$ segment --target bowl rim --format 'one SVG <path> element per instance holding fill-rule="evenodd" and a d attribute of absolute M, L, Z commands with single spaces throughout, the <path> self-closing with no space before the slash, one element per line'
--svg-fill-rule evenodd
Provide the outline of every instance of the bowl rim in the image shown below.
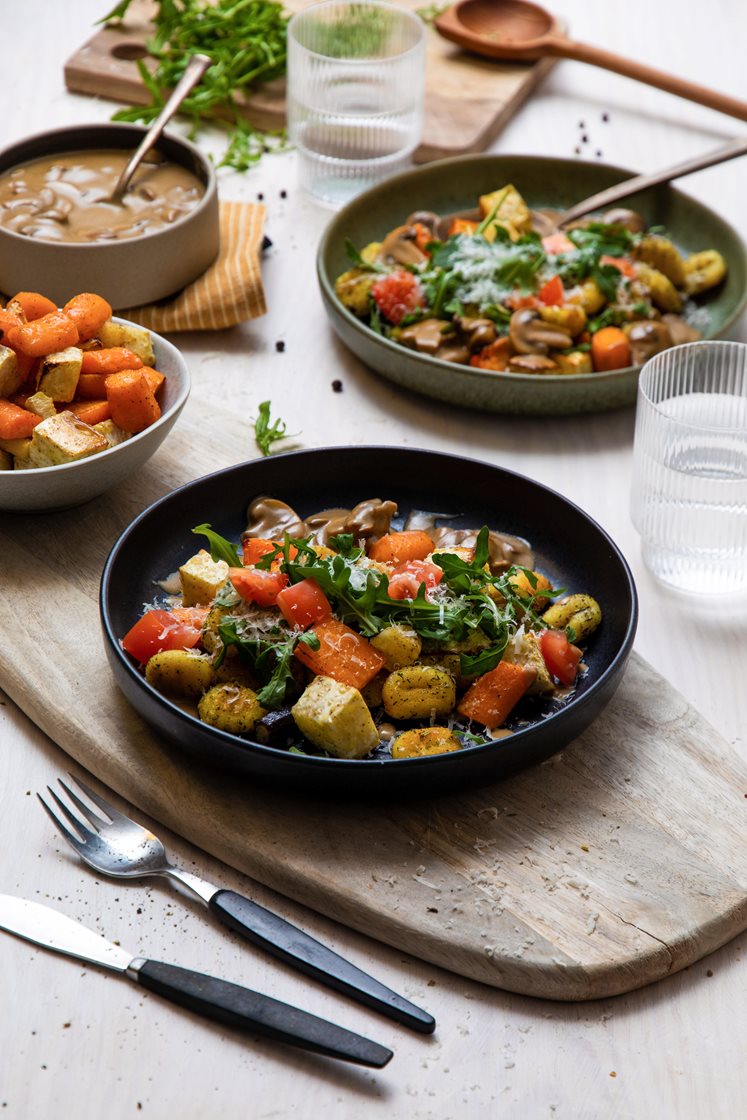
<path fill-rule="evenodd" d="M 34 478 L 43 478 L 51 473 L 57 474 L 74 469 L 93 462 L 100 462 L 103 458 L 132 447 L 162 426 L 181 410 L 189 396 L 191 389 L 191 378 L 188 365 L 181 352 L 175 345 L 155 331 L 150 331 L 153 341 L 165 347 L 172 357 L 176 356 L 176 363 L 180 372 L 180 387 L 177 397 L 153 424 L 118 444 L 97 453 L 75 461 L 45 467 L 31 468 L 19 471 L 14 470 L 0 472 L 0 486 L 14 476 L 23 477 L 26 486 L 30 476 Z M 132 321 L 113 315 L 111 320 L 122 325 L 139 326 Z"/>
<path fill-rule="evenodd" d="M 132 238 L 116 241 L 82 242 L 57 242 L 42 238 L 31 238 L 0 226 L 0 238 L 9 238 L 11 245 L 27 246 L 32 245 L 41 253 L 42 247 L 51 246 L 57 251 L 74 252 L 105 252 L 114 253 L 134 244 L 151 243 L 180 229 L 187 223 L 196 219 L 213 204 L 217 193 L 217 177 L 212 163 L 191 141 L 172 132 L 164 133 L 159 138 L 183 147 L 203 170 L 205 188 L 203 196 L 194 208 L 166 227 Z M 0 164 L 16 150 L 38 141 L 74 134 L 84 134 L 89 130 L 108 130 L 114 135 L 123 135 L 129 131 L 140 135 L 141 140 L 147 131 L 146 127 L 134 123 L 133 122 L 91 122 L 64 126 L 29 135 L 0 149 Z M 43 153 L 21 159 L 0 171 L 0 177 L 20 166 L 46 157 Z M 68 151 L 86 150 L 86 145 L 76 147 L 72 144 Z M 56 149 L 45 154 L 64 154 L 65 149 Z M 96 150 L 96 146 L 91 144 L 91 150 Z"/>
<path fill-rule="evenodd" d="M 558 156 L 540 156 L 518 153 L 482 153 L 451 157 L 427 163 L 392 176 L 352 199 L 332 218 L 321 238 L 316 258 L 317 279 L 327 305 L 360 337 L 381 348 L 386 354 L 423 362 L 425 368 L 452 372 L 484 384 L 494 381 L 536 387 L 540 384 L 561 385 L 599 385 L 639 373 L 643 364 L 610 371 L 596 371 L 584 374 L 532 374 L 486 370 L 451 362 L 408 349 L 376 333 L 343 305 L 335 294 L 333 280 L 326 274 L 325 261 L 327 249 L 335 238 L 335 231 L 351 209 L 385 186 L 405 189 L 416 178 L 434 169 L 488 162 L 499 164 L 507 161 L 518 160 L 539 165 L 566 166 L 576 169 L 583 166 L 576 160 Z M 744 271 L 747 277 L 747 244 L 736 228 L 719 213 L 693 196 L 669 184 L 664 184 L 655 189 L 668 191 L 696 205 L 711 217 L 725 226 L 740 248 Z M 747 307 L 747 282 L 737 303 L 716 334 L 698 341 L 711 341 L 725 334 Z M 621 180 L 634 177 L 637 173 L 615 164 L 596 162 L 591 167 L 619 175 Z"/>
<path fill-rule="evenodd" d="M 497 752 L 533 732 L 537 726 L 546 726 L 551 722 L 557 727 L 573 718 L 579 703 L 601 691 L 627 660 L 632 649 L 639 616 L 638 594 L 632 572 L 622 552 L 602 526 L 574 502 L 529 476 L 492 463 L 466 456 L 424 448 L 383 445 L 340 445 L 284 452 L 271 457 L 276 460 L 298 459 L 309 463 L 320 453 L 353 451 L 370 455 L 393 452 L 426 455 L 441 460 L 445 470 L 453 460 L 490 468 L 507 476 L 529 482 L 582 516 L 600 534 L 621 570 L 630 604 L 630 610 L 625 632 L 615 655 L 603 671 L 580 696 L 572 697 L 569 702 L 538 724 L 534 723 L 503 738 L 440 755 L 396 759 L 397 768 L 412 768 L 438 764 L 443 768 L 458 765 L 458 760 L 477 751 Z M 131 532 L 143 521 L 164 505 L 193 487 L 218 480 L 233 472 L 245 469 L 258 460 L 247 460 L 192 480 L 158 499 L 139 514 L 122 532 L 110 551 L 102 572 L 99 594 L 99 614 L 106 642 L 129 678 L 145 691 L 149 699 L 179 724 L 199 729 L 202 734 L 214 734 L 225 746 L 270 759 L 290 759 L 291 752 L 239 736 L 205 724 L 152 687 L 123 651 L 120 637 L 114 634 L 108 607 L 108 599 L 113 570 Z M 351 759 L 293 754 L 293 765 L 348 772 L 392 763 L 390 759 Z M 301 466 L 301 477 L 306 477 Z"/>

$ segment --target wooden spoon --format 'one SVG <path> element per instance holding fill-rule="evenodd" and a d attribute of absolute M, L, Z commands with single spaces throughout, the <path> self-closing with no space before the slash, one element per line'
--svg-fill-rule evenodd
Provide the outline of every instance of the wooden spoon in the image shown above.
<path fill-rule="evenodd" d="M 440 35 L 472 52 L 505 61 L 534 61 L 546 56 L 563 57 L 591 64 L 635 79 L 740 119 L 747 122 L 747 103 L 635 61 L 619 56 L 595 46 L 571 40 L 565 36 L 553 16 L 543 8 L 526 0 L 462 0 L 435 19 L 435 26 Z"/>

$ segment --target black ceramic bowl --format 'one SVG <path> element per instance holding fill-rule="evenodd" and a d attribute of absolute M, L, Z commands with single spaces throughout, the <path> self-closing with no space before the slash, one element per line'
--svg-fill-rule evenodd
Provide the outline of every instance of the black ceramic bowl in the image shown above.
<path fill-rule="evenodd" d="M 192 482 L 154 503 L 129 526 L 111 551 L 102 576 L 100 606 L 107 655 L 117 682 L 131 703 L 153 728 L 189 754 L 215 766 L 325 794 L 429 794 L 469 783 L 487 783 L 550 756 L 582 732 L 608 703 L 619 683 L 632 646 L 637 620 L 637 597 L 629 566 L 613 542 L 583 511 L 554 492 L 525 477 L 482 462 L 428 451 L 387 447 L 343 447 L 286 454 L 239 465 Z M 260 494 L 281 498 L 303 515 L 331 506 L 351 507 L 366 496 L 396 499 L 402 516 L 415 507 L 457 514 L 454 524 L 472 528 L 484 524 L 527 538 L 536 551 L 537 565 L 558 586 L 591 594 L 602 604 L 604 621 L 588 645 L 585 658 L 589 668 L 569 702 L 541 720 L 501 740 L 443 755 L 401 760 L 346 760 L 293 754 L 208 727 L 149 686 L 133 660 L 121 650 L 120 641 L 157 590 L 154 584 L 186 561 L 196 550 L 191 528 L 204 520 L 230 539 L 239 539 L 248 502 Z"/>

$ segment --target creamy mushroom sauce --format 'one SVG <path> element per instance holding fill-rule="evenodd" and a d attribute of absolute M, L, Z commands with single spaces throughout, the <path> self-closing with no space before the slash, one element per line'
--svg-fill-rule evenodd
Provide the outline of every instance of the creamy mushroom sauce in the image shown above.
<path fill-rule="evenodd" d="M 0 226 L 12 232 L 45 241 L 86 244 L 104 241 L 132 239 L 167 228 L 185 216 L 199 204 L 205 193 L 204 184 L 187 168 L 156 155 L 146 159 L 135 173 L 120 203 L 110 201 L 116 183 L 132 153 L 128 150 L 83 150 L 47 156 L 18 166 L 0 174 Z"/>

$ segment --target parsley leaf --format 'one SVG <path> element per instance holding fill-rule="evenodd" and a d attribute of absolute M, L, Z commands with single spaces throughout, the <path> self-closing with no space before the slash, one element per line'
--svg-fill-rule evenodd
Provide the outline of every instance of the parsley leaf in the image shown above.
<path fill-rule="evenodd" d="M 215 562 L 223 560 L 231 567 L 243 567 L 243 563 L 235 545 L 213 530 L 209 523 L 204 523 L 193 528 L 192 533 L 205 536 L 209 541 L 211 558 Z"/>

